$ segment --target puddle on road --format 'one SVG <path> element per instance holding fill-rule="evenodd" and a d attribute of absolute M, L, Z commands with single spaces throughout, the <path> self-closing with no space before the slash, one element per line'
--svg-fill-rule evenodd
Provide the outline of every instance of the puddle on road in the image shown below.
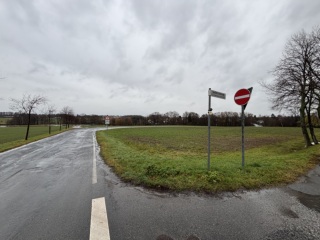
<path fill-rule="evenodd" d="M 158 240 L 174 240 L 174 239 L 166 235 L 163 234 L 159 236 L 155 239 Z"/>
<path fill-rule="evenodd" d="M 281 230 L 276 230 L 276 231 L 260 239 L 263 240 L 305 240 L 303 239 L 310 240 L 316 240 L 316 238 L 312 236 L 309 235 L 301 230 L 297 229 L 279 229 Z"/>
<path fill-rule="evenodd" d="M 296 191 L 291 189 L 291 190 L 287 191 L 290 192 L 288 193 L 296 197 L 299 201 L 299 202 L 310 209 L 314 210 L 318 212 L 320 212 L 320 196 L 318 195 L 312 195 Z"/>
<path fill-rule="evenodd" d="M 169 236 L 168 236 L 164 234 L 161 235 L 156 238 L 156 240 L 175 240 Z M 186 240 L 200 240 L 200 238 L 198 238 L 198 237 L 194 235 L 190 235 Z"/>
<path fill-rule="evenodd" d="M 316 196 L 300 193 L 299 192 L 297 197 L 300 202 L 304 205 L 309 208 L 317 211 L 320 212 L 320 196 Z"/>
<path fill-rule="evenodd" d="M 282 214 L 290 218 L 299 218 L 299 217 L 295 212 L 288 208 L 281 208 L 280 211 Z"/>

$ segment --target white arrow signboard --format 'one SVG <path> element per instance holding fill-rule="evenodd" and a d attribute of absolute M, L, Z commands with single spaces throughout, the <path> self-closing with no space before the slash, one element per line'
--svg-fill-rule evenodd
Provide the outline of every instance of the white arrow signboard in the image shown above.
<path fill-rule="evenodd" d="M 224 93 L 219 92 L 209 89 L 208 94 L 210 96 L 223 99 L 226 99 L 226 94 Z"/>

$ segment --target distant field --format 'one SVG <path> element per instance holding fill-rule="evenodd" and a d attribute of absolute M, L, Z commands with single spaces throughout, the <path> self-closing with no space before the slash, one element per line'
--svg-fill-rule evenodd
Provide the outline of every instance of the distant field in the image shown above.
<path fill-rule="evenodd" d="M 211 171 L 207 172 L 207 127 L 155 127 L 153 128 L 144 128 L 122 129 L 97 132 L 97 138 L 100 145 L 102 155 L 107 163 L 114 168 L 115 172 L 124 180 L 154 188 L 177 190 L 187 190 L 213 192 L 228 190 L 236 190 L 240 188 L 248 189 L 257 188 L 291 182 L 311 168 L 319 161 L 319 145 L 305 149 L 300 128 L 259 128 L 249 127 L 245 128 L 246 148 L 246 164 L 245 169 L 241 169 L 241 128 L 213 127 L 211 143 Z M 316 129 L 318 136 L 320 131 Z"/>
<path fill-rule="evenodd" d="M 24 140 L 26 132 L 27 126 L 20 126 L 0 127 L 0 152 L 28 143 L 34 141 L 50 136 L 48 133 L 49 130 L 48 126 L 35 126 L 31 125 L 30 128 L 29 133 L 29 137 L 28 142 Z M 51 135 L 53 135 L 59 133 L 59 126 L 52 126 L 51 129 Z"/>

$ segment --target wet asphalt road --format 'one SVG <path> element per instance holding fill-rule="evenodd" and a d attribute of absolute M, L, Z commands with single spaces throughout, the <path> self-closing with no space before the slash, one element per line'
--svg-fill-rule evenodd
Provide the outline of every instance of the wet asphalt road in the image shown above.
<path fill-rule="evenodd" d="M 154 239 L 163 240 L 172 239 L 176 240 L 219 239 L 256 239 L 260 240 L 273 239 L 320 239 L 320 167 L 310 172 L 307 176 L 296 183 L 286 187 L 277 188 L 258 191 L 227 193 L 217 196 L 198 195 L 191 193 L 179 194 L 161 193 L 122 183 L 103 162 L 98 155 L 99 149 L 95 144 L 94 137 L 95 129 L 77 129 L 17 149 L 0 154 L 0 239 L 90 239 L 90 227 L 92 199 L 104 197 L 106 205 L 111 240 L 139 239 L 144 240 Z M 97 155 L 97 182 L 93 183 L 93 155 Z"/>

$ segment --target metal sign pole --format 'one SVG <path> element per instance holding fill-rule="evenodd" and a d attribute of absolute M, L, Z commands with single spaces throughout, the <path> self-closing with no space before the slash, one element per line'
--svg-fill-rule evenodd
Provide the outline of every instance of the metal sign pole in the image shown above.
<path fill-rule="evenodd" d="M 211 125 L 210 118 L 210 114 L 212 114 L 211 101 L 211 96 L 214 97 L 222 99 L 226 99 L 226 94 L 224 93 L 219 92 L 211 90 L 211 88 L 209 88 L 208 93 L 208 171 L 210 171 L 210 138 L 211 140 L 210 133 L 210 123 Z"/>
<path fill-rule="evenodd" d="M 244 110 L 245 106 L 243 105 L 241 106 L 242 110 L 242 167 L 244 167 L 245 163 L 245 155 L 244 150 L 245 152 L 244 139 L 244 127 L 245 123 L 244 119 L 245 121 Z"/>
<path fill-rule="evenodd" d="M 210 123 L 211 125 L 210 121 L 210 117 L 211 105 L 211 97 L 209 94 L 208 99 L 208 171 L 210 171 Z M 209 88 L 209 92 L 211 89 L 212 88 Z"/>

